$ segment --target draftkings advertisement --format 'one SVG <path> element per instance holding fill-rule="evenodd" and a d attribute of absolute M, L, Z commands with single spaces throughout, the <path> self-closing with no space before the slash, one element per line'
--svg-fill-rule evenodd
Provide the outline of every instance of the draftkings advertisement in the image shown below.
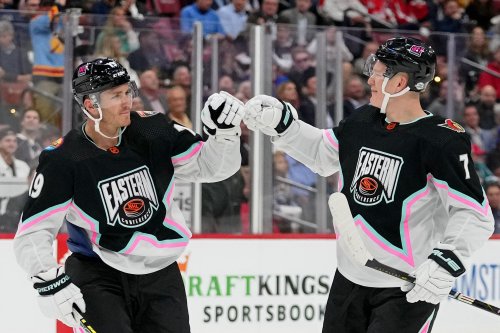
<path fill-rule="evenodd" d="M 221 236 L 214 237 L 195 236 L 178 262 L 184 280 L 188 302 L 191 328 L 192 333 L 320 333 L 329 291 L 336 265 L 336 240 L 332 237 L 319 236 L 284 238 L 273 236 Z M 0 281 L 3 287 L 0 299 L 0 310 L 2 321 L 1 332 L 18 333 L 36 332 L 47 333 L 60 333 L 73 332 L 42 315 L 37 306 L 35 291 L 25 274 L 16 263 L 12 249 L 12 239 L 4 237 L 0 241 L 0 263 L 2 270 Z M 500 238 L 490 241 L 474 255 L 467 274 L 457 280 L 456 287 L 460 292 L 500 307 Z M 432 333 L 500 332 L 500 317 L 449 298 L 442 303 Z M 64 237 L 60 237 L 55 251 L 61 261 L 68 255 Z"/>

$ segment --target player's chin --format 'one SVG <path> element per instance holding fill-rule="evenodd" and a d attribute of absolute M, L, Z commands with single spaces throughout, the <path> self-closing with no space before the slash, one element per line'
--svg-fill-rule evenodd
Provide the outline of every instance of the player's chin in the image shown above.
<path fill-rule="evenodd" d="M 124 113 L 120 114 L 120 120 L 121 126 L 128 126 L 130 123 L 131 122 L 130 117 L 130 112 L 126 113 Z"/>
<path fill-rule="evenodd" d="M 371 105 L 375 107 L 379 108 L 381 107 L 381 103 L 380 99 L 375 96 L 372 95 L 370 98 L 369 102 L 370 104 Z"/>

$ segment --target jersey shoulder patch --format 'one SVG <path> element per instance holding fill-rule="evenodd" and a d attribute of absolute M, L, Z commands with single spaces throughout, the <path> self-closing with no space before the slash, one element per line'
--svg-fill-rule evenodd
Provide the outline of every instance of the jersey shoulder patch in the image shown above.
<path fill-rule="evenodd" d="M 437 126 L 451 130 L 458 133 L 465 133 L 465 129 L 458 123 L 451 119 L 447 118 L 441 123 L 438 123 Z"/>
<path fill-rule="evenodd" d="M 62 146 L 63 142 L 64 142 L 64 138 L 62 137 L 52 142 L 51 145 L 50 145 L 43 150 L 47 151 L 51 151 L 56 149 Z"/>
<path fill-rule="evenodd" d="M 154 111 L 135 111 L 136 114 L 143 118 L 154 116 L 158 114 L 160 114 L 160 112 Z"/>

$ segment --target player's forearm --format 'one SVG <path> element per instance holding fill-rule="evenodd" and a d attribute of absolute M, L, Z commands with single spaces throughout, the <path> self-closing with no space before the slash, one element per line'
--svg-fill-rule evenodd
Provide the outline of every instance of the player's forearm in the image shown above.
<path fill-rule="evenodd" d="M 28 233 L 16 236 L 14 240 L 14 251 L 18 264 L 31 276 L 37 275 L 38 273 L 49 270 L 50 268 L 57 267 L 57 263 L 53 253 L 53 243 L 54 237 L 48 230 L 41 230 L 34 233 Z"/>
<path fill-rule="evenodd" d="M 272 138 L 273 143 L 275 144 L 276 148 L 283 151 L 315 172 L 322 176 L 328 176 L 333 174 L 339 170 L 339 164 L 338 143 L 334 142 L 326 137 L 325 131 L 316 128 L 302 121 L 298 120 L 292 124 L 290 129 L 282 136 L 277 136 Z"/>
<path fill-rule="evenodd" d="M 453 208 L 452 207 L 449 222 L 447 226 L 441 242 L 447 244 L 454 245 L 461 256 L 465 259 L 469 258 L 473 253 L 483 246 L 493 233 L 494 227 L 494 220 L 490 209 L 489 208 L 482 214 L 474 210 Z"/>
<path fill-rule="evenodd" d="M 182 166 L 176 167 L 176 177 L 187 181 L 204 182 L 217 182 L 228 178 L 238 171 L 241 166 L 241 161 L 240 144 L 239 140 L 221 140 L 211 136 L 205 143 L 198 154 L 197 158 Z"/>

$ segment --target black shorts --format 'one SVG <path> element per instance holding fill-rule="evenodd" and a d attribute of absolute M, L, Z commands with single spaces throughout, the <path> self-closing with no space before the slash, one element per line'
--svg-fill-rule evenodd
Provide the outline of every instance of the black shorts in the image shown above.
<path fill-rule="evenodd" d="M 65 267 L 74 284 L 80 288 L 86 305 L 85 318 L 96 331 L 100 333 L 189 333 L 190 329 L 186 295 L 182 278 L 176 262 L 161 270 L 153 273 L 142 275 L 136 275 L 121 272 L 107 265 L 97 258 L 92 258 L 77 254 L 72 254 L 66 261 Z"/>
<path fill-rule="evenodd" d="M 440 306 L 425 302 L 409 303 L 406 299 L 406 293 L 397 288 L 373 288 L 360 286 L 350 281 L 341 274 L 337 270 L 332 285 L 327 303 L 322 333 L 385 333 L 400 332 L 409 333 L 430 332 Z"/>

